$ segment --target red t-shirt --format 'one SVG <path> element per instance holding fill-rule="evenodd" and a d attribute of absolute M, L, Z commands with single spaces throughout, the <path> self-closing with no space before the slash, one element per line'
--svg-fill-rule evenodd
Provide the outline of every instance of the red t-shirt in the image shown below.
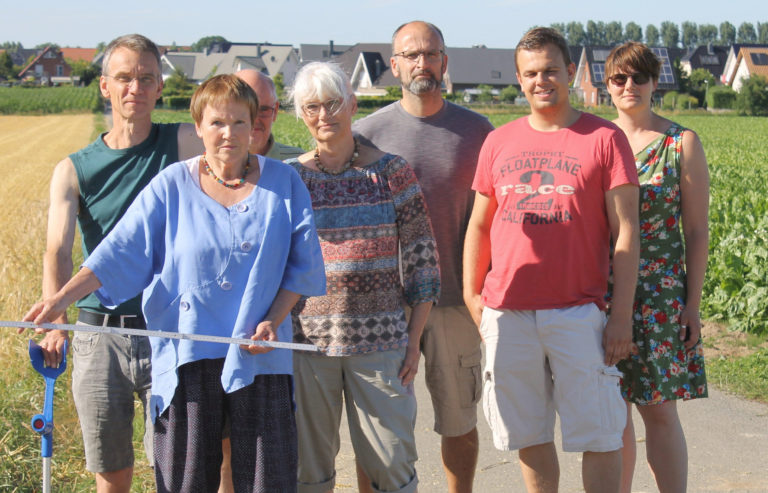
<path fill-rule="evenodd" d="M 498 309 L 525 310 L 561 308 L 594 302 L 603 309 L 609 270 L 610 231 L 605 202 L 605 192 L 623 184 L 639 185 L 633 153 L 626 137 L 614 124 L 584 112 L 571 127 L 552 132 L 536 131 L 530 125 L 526 116 L 500 127 L 488 135 L 480 154 L 472 189 L 489 196 L 494 196 L 498 203 L 490 233 L 492 266 L 484 282 L 483 297 L 485 306 Z"/>

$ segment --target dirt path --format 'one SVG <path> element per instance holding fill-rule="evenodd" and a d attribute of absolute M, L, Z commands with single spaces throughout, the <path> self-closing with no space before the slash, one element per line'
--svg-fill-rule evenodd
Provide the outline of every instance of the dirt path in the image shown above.
<path fill-rule="evenodd" d="M 689 461 L 689 492 L 733 492 L 768 493 L 768 405 L 745 400 L 722 392 L 710 386 L 710 398 L 679 403 L 679 412 L 688 443 Z M 515 452 L 501 452 L 493 448 L 490 431 L 480 410 L 478 429 L 480 434 L 481 448 L 474 490 L 479 493 L 512 493 L 525 491 Z M 433 414 L 423 378 L 423 364 L 415 386 L 419 409 L 416 428 L 419 457 L 417 468 L 420 480 L 419 489 L 420 493 L 444 493 L 446 489 L 439 453 L 439 438 L 432 430 Z M 637 463 L 632 492 L 647 493 L 658 491 L 645 459 L 644 427 L 638 413 L 634 410 L 634 421 L 637 431 Z M 337 461 L 337 491 L 356 491 L 355 471 L 351 444 L 345 423 L 342 427 L 342 448 Z M 560 492 L 582 492 L 580 454 L 558 452 L 561 468 Z M 726 343 L 731 334 L 719 334 L 719 347 L 729 347 Z M 560 448 L 560 439 L 558 431 L 555 444 Z M 711 328 L 712 334 L 718 334 L 721 329 Z"/>

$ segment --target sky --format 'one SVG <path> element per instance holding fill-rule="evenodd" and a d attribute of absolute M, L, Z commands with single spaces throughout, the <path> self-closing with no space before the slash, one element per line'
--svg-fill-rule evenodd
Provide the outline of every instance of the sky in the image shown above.
<path fill-rule="evenodd" d="M 188 0 L 183 2 L 134 0 L 125 2 L 40 0 L 31 1 L 7 0 L 0 10 L 0 41 L 16 41 L 29 48 L 49 41 L 62 46 L 90 48 L 123 34 L 137 32 L 162 45 L 188 45 L 205 36 L 220 35 L 233 42 L 267 42 L 297 46 L 302 43 L 324 44 L 332 40 L 337 44 L 353 44 L 357 42 L 388 42 L 395 28 L 405 22 L 417 19 L 430 21 L 442 29 L 448 46 L 459 47 L 482 45 L 492 48 L 513 48 L 524 32 L 531 27 L 559 22 L 618 21 L 625 25 L 632 20 L 643 27 L 669 20 L 679 24 L 684 21 L 718 25 L 727 20 L 737 27 L 743 22 L 768 22 L 768 3 L 764 0 L 704 1 L 549 0 L 475 0 L 471 1 L 433 0 L 275 0 L 271 1 L 253 0 Z"/>

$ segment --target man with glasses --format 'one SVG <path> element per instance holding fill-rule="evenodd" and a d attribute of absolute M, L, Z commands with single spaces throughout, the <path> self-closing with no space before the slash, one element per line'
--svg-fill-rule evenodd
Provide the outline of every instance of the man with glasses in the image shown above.
<path fill-rule="evenodd" d="M 165 166 L 200 153 L 203 148 L 192 124 L 156 124 L 151 121 L 151 114 L 162 90 L 160 55 L 155 44 L 144 36 L 134 34 L 120 37 L 110 42 L 105 51 L 100 86 L 101 94 L 110 101 L 113 127 L 85 148 L 70 155 L 55 166 L 51 182 L 47 240 L 43 272 L 43 298 L 51 296 L 70 279 L 73 269 L 72 253 L 76 222 L 81 232 L 85 258 L 112 229 L 140 191 Z M 72 389 L 83 435 L 87 469 L 95 474 L 97 492 L 128 492 L 132 481 L 134 454 L 132 443 L 134 407 L 134 393 L 138 394 L 144 407 L 145 423 L 144 444 L 148 459 L 152 461 L 153 428 L 147 409 L 151 388 L 150 345 L 147 337 L 75 332 L 72 343 L 73 362 Z M 145 329 L 140 296 L 116 307 L 104 307 L 91 295 L 78 301 L 78 324 Z M 48 331 L 41 344 L 47 364 L 56 367 L 61 363 L 63 345 L 68 336 L 66 331 Z M 55 322 L 67 323 L 66 315 Z"/>
<path fill-rule="evenodd" d="M 385 151 L 400 155 L 413 167 L 423 189 L 436 238 L 440 257 L 442 294 L 439 302 L 432 310 L 421 341 L 425 360 L 426 380 L 432 399 L 435 416 L 434 430 L 441 435 L 442 458 L 449 492 L 471 492 L 478 452 L 477 419 L 476 405 L 481 393 L 481 352 L 479 335 L 462 301 L 461 274 L 462 245 L 472 202 L 471 185 L 479 151 L 486 136 L 493 128 L 488 118 L 443 100 L 441 86 L 448 62 L 442 32 L 431 23 L 415 21 L 399 26 L 392 38 L 391 70 L 401 83 L 403 91 L 402 99 L 356 122 L 353 127 L 362 141 Z"/>
<path fill-rule="evenodd" d="M 256 93 L 259 104 L 259 111 L 258 116 L 254 124 L 251 136 L 250 152 L 282 161 L 305 153 L 301 148 L 289 146 L 275 141 L 272 131 L 272 125 L 276 120 L 279 107 L 279 103 L 274 83 L 270 77 L 256 70 L 250 69 L 245 69 L 234 74 L 249 85 Z"/>

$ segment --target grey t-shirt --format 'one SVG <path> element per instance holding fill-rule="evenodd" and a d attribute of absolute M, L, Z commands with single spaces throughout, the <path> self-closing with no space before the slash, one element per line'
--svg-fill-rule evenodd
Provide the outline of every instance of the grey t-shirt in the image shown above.
<path fill-rule="evenodd" d="M 353 131 L 359 135 L 361 142 L 403 157 L 414 169 L 423 190 L 437 241 L 441 271 L 441 291 L 440 306 L 450 306 L 463 305 L 461 284 L 462 274 L 461 264 L 464 239 L 467 223 L 471 212 L 473 193 L 471 189 L 479 153 L 486 136 L 494 128 L 486 117 L 447 101 L 438 113 L 425 118 L 415 117 L 404 110 L 399 101 L 383 108 L 353 124 Z"/>

